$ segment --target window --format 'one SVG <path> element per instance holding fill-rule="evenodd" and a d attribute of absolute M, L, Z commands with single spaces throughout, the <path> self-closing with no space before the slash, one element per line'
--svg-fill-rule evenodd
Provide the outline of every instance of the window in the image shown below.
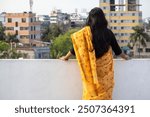
<path fill-rule="evenodd" d="M 18 35 L 18 30 L 16 30 L 16 35 Z"/>
<path fill-rule="evenodd" d="M 33 20 L 34 19 L 30 18 L 30 22 L 33 22 Z"/>
<path fill-rule="evenodd" d="M 124 33 L 121 33 L 121 36 L 124 36 Z"/>
<path fill-rule="evenodd" d="M 29 35 L 20 35 L 20 38 L 23 39 L 28 39 L 29 37 Z"/>
<path fill-rule="evenodd" d="M 124 43 L 124 40 L 121 40 L 121 43 Z"/>
<path fill-rule="evenodd" d="M 115 4 L 115 0 L 110 0 L 110 4 Z"/>
<path fill-rule="evenodd" d="M 139 16 L 142 16 L 142 13 L 139 13 Z"/>
<path fill-rule="evenodd" d="M 34 34 L 34 39 L 36 39 L 36 36 Z"/>
<path fill-rule="evenodd" d="M 22 18 L 22 22 L 25 23 L 26 22 L 26 18 Z"/>
<path fill-rule="evenodd" d="M 28 27 L 20 27 L 20 30 L 28 30 L 30 28 Z"/>
<path fill-rule="evenodd" d="M 143 49 L 142 48 L 138 48 L 138 52 L 143 52 Z"/>
<path fill-rule="evenodd" d="M 113 34 L 116 36 L 119 34 L 115 33 Z"/>
<path fill-rule="evenodd" d="M 41 58 L 42 57 L 40 53 L 38 54 L 38 58 Z"/>
<path fill-rule="evenodd" d="M 31 31 L 33 31 L 33 27 L 31 25 Z"/>
<path fill-rule="evenodd" d="M 121 24 L 122 23 L 125 21 L 121 20 Z"/>
<path fill-rule="evenodd" d="M 123 13 L 121 13 L 121 16 L 123 16 Z"/>
<path fill-rule="evenodd" d="M 35 32 L 36 28 L 34 25 L 34 30 Z"/>
<path fill-rule="evenodd" d="M 117 29 L 117 27 L 114 27 L 114 29 Z"/>
<path fill-rule="evenodd" d="M 7 27 L 6 30 L 14 30 L 14 27 Z"/>
<path fill-rule="evenodd" d="M 135 16 L 135 13 L 132 13 L 132 16 Z"/>
<path fill-rule="evenodd" d="M 106 8 L 107 7 L 103 7 L 104 11 Z"/>
<path fill-rule="evenodd" d="M 133 23 L 135 23 L 135 20 L 132 20 Z"/>
<path fill-rule="evenodd" d="M 18 27 L 18 22 L 15 22 L 15 26 Z"/>
<path fill-rule="evenodd" d="M 114 16 L 116 16 L 116 13 L 114 13 Z"/>
<path fill-rule="evenodd" d="M 31 39 L 33 39 L 33 35 L 31 35 Z"/>
<path fill-rule="evenodd" d="M 123 40 L 127 43 L 128 43 L 128 40 Z"/>
<path fill-rule="evenodd" d="M 12 19 L 10 18 L 8 18 L 8 22 L 11 23 L 12 21 Z"/>
<path fill-rule="evenodd" d="M 124 27 L 121 27 L 121 29 L 124 29 Z"/>
<path fill-rule="evenodd" d="M 106 0 L 103 0 L 104 3 L 106 3 Z"/>
<path fill-rule="evenodd" d="M 146 50 L 146 52 L 150 52 L 150 48 L 146 48 L 145 52 Z"/>
<path fill-rule="evenodd" d="M 114 19 L 114 23 L 117 23 L 116 19 L 115 21 Z"/>

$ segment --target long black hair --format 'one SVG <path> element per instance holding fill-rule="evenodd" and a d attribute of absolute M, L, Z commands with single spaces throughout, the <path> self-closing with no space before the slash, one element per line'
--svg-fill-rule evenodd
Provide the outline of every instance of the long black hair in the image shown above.
<path fill-rule="evenodd" d="M 111 39 L 107 38 L 105 38 L 109 36 L 104 36 L 108 34 L 106 33 L 108 29 L 107 30 L 108 23 L 103 12 L 101 8 L 95 7 L 97 8 L 93 8 L 89 13 L 89 15 L 87 19 L 86 24 L 88 26 L 90 26 L 93 38 L 92 42 L 95 50 L 96 55 L 96 59 L 97 58 L 101 56 L 108 51 L 109 47 L 110 43 L 109 45 L 109 40 Z"/>

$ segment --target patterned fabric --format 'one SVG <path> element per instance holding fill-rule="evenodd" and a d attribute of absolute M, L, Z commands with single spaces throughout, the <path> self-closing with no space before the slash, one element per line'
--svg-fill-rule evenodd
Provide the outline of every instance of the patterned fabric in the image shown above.
<path fill-rule="evenodd" d="M 71 35 L 74 48 L 80 69 L 81 74 L 83 83 L 83 99 L 86 100 L 95 100 L 108 99 L 112 99 L 112 93 L 114 84 L 114 80 L 113 61 L 112 52 L 111 47 L 108 52 L 98 59 L 96 59 L 95 52 L 92 43 L 92 36 L 91 32 L 90 27 L 87 26 L 85 27 L 79 31 Z"/>

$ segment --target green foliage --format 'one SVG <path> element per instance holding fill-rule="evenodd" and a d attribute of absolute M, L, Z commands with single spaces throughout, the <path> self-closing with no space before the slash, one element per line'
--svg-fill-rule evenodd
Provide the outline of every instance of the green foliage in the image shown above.
<path fill-rule="evenodd" d="M 4 34 L 5 29 L 2 25 L 1 21 L 0 23 L 0 40 L 5 40 L 5 32 Z"/>
<path fill-rule="evenodd" d="M 131 34 L 130 39 L 131 37 L 131 43 L 133 44 L 133 48 L 137 42 L 139 46 L 138 48 L 140 49 L 141 44 L 144 48 L 145 47 L 147 46 L 146 42 L 150 42 L 150 38 L 148 34 L 146 33 L 145 32 L 144 28 L 139 26 L 135 26 L 137 27 L 133 27 L 134 32 L 135 33 Z M 138 51 L 139 53 L 139 58 L 140 56 L 140 50 Z"/>
<path fill-rule="evenodd" d="M 10 49 L 10 47 L 8 43 L 1 41 L 0 42 L 0 53 L 4 51 L 6 51 Z"/>
<path fill-rule="evenodd" d="M 5 40 L 7 40 L 5 41 L 10 43 L 11 42 L 15 42 L 16 43 L 20 41 L 18 40 L 16 35 L 14 34 L 9 34 L 7 35 Z"/>
<path fill-rule="evenodd" d="M 61 34 L 64 32 L 61 30 L 61 27 L 55 24 L 52 24 L 48 27 L 47 27 L 43 33 L 42 37 L 42 41 L 49 42 L 53 41 L 53 40 Z"/>
<path fill-rule="evenodd" d="M 134 33 L 130 35 L 132 36 L 130 37 L 131 39 L 132 44 L 133 42 L 133 46 L 138 42 L 140 44 L 145 47 L 147 46 L 146 43 L 148 41 L 150 41 L 150 38 L 148 34 L 146 33 L 145 32 L 143 27 L 138 26 L 134 27 L 133 26 Z"/>
<path fill-rule="evenodd" d="M 0 42 L 0 59 L 16 59 L 24 56 L 25 55 L 21 53 L 17 53 L 15 49 L 11 49 L 10 45 L 8 43 L 1 41 Z"/>
<path fill-rule="evenodd" d="M 72 29 L 70 30 L 64 34 L 60 35 L 56 38 L 54 40 L 50 47 L 50 54 L 51 58 L 56 59 L 57 59 L 62 56 L 66 55 L 67 53 L 72 47 L 71 34 L 77 31 L 78 30 L 80 29 Z"/>
<path fill-rule="evenodd" d="M 0 40 L 5 41 L 10 43 L 11 42 L 19 42 L 19 41 L 16 36 L 17 35 L 11 34 L 5 35 L 5 28 L 3 26 L 1 22 L 0 23 Z"/>

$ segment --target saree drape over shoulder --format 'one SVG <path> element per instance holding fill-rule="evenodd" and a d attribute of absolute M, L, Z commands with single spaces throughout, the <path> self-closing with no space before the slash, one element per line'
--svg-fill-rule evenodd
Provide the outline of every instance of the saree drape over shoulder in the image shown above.
<path fill-rule="evenodd" d="M 82 78 L 83 86 L 83 100 L 107 100 L 112 99 L 112 93 L 114 85 L 114 76 L 113 59 L 112 52 L 111 48 L 109 49 L 107 53 L 106 53 L 101 57 L 97 59 L 96 58 L 94 48 L 92 42 L 92 34 L 90 29 L 91 28 L 87 26 L 85 27 L 79 31 L 71 35 L 73 45 L 80 69 L 81 74 Z"/>

